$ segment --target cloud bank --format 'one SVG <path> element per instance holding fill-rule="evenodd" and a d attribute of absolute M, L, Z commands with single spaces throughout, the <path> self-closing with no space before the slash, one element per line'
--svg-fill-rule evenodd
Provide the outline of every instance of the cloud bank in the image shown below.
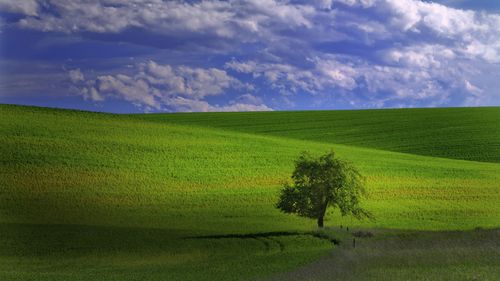
<path fill-rule="evenodd" d="M 192 59 L 173 63 L 157 63 L 153 53 L 131 68 L 107 73 L 100 71 L 92 79 L 86 79 L 83 71 L 75 68 L 68 73 L 71 82 L 85 99 L 98 102 L 112 98 L 125 100 L 147 110 L 178 110 L 199 111 L 222 110 L 268 110 L 272 107 L 281 109 L 312 108 L 319 103 L 335 109 L 339 103 L 353 108 L 386 107 L 496 105 L 500 103 L 499 82 L 494 77 L 500 76 L 500 14 L 458 9 L 435 3 L 416 0 L 322 0 L 310 1 L 294 0 L 164 1 L 160 0 L 132 1 L 103 0 L 73 1 L 54 0 L 46 1 L 12 1 L 0 0 L 0 11 L 18 14 L 19 18 L 5 24 L 12 28 L 102 40 L 128 42 L 167 50 Z M 152 39 L 137 41 L 138 33 Z M 284 99 L 293 101 L 294 107 L 283 104 Z M 255 97 L 249 104 L 248 96 Z"/>
<path fill-rule="evenodd" d="M 222 106 L 212 105 L 205 101 L 204 97 L 221 95 L 228 91 L 234 91 L 251 90 L 251 87 L 228 75 L 226 71 L 214 68 L 203 69 L 184 66 L 173 67 L 169 65 L 160 65 L 153 61 L 137 65 L 133 75 L 120 74 L 108 75 L 100 75 L 93 79 L 86 79 L 80 69 L 69 70 L 68 74 L 71 81 L 75 86 L 76 91 L 86 100 L 101 102 L 107 99 L 122 99 L 142 108 L 147 111 L 160 110 L 187 111 L 261 111 L 272 110 L 250 94 L 241 95 L 240 101 L 232 101 L 227 105 Z M 244 103 L 249 97 L 254 98 Z"/>

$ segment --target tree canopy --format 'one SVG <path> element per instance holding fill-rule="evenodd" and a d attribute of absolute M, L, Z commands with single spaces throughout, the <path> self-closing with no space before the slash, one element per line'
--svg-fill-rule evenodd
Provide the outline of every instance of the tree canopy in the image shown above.
<path fill-rule="evenodd" d="M 295 213 L 300 216 L 317 219 L 318 226 L 323 228 L 324 222 L 324 217 L 328 208 L 331 207 L 338 208 L 343 216 L 350 215 L 358 219 L 366 217 L 372 218 L 370 213 L 360 207 L 360 199 L 365 193 L 365 179 L 353 165 L 349 162 L 336 158 L 333 152 L 328 153 L 317 158 L 312 157 L 308 152 L 303 152 L 295 162 L 295 169 L 292 175 L 293 184 L 286 183 L 284 184 L 276 207 L 286 213 Z"/>

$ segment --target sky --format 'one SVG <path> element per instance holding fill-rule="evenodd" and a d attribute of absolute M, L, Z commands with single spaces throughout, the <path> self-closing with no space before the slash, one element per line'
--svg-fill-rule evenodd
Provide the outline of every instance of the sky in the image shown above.
<path fill-rule="evenodd" d="M 197 111 L 248 111 L 349 109 L 425 107 L 500 106 L 500 0 L 450 0 L 432 1 L 410 0 L 228 0 L 224 1 L 100 0 L 0 0 L 0 103 L 31 105 L 121 113 Z"/>

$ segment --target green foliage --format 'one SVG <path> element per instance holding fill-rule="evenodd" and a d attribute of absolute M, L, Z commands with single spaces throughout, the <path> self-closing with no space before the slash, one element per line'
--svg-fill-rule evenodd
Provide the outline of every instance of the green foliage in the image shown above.
<path fill-rule="evenodd" d="M 301 216 L 305 217 L 318 219 L 318 226 L 323 228 L 323 219 L 328 207 L 338 208 L 342 216 L 351 215 L 358 219 L 365 217 L 370 217 L 369 213 L 360 207 L 360 197 L 365 194 L 365 189 L 364 185 L 365 179 L 351 163 L 334 157 L 333 151 L 314 159 L 308 152 L 303 152 L 295 162 L 295 168 L 292 175 L 293 185 L 285 184 L 282 189 L 279 200 L 276 207 L 286 213 L 296 213 Z"/>

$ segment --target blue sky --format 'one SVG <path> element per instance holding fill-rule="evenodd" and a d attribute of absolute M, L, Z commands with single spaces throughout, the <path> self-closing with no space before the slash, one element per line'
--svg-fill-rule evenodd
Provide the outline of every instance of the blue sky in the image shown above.
<path fill-rule="evenodd" d="M 0 103 L 35 105 L 112 112 L 224 111 L 344 109 L 411 107 L 500 106 L 500 0 L 451 0 L 431 1 L 409 0 L 267 0 L 229 1 L 95 0 L 0 0 Z"/>

